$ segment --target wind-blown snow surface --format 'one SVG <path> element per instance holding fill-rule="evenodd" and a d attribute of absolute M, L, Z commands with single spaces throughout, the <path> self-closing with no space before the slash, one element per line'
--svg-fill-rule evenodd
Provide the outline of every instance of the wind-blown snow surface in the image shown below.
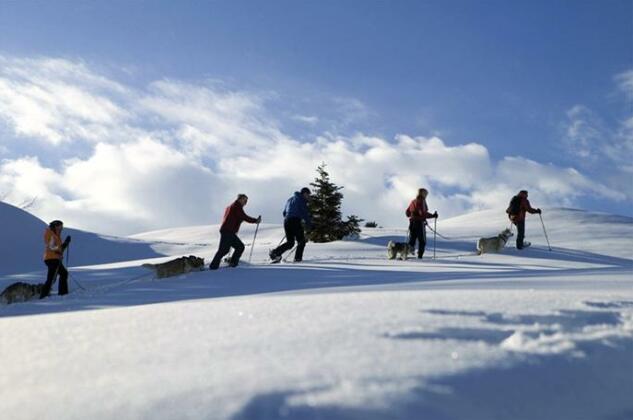
<path fill-rule="evenodd" d="M 502 255 L 473 256 L 475 239 L 496 234 L 508 225 L 502 213 L 481 212 L 438 223 L 437 260 L 386 261 L 385 246 L 390 239 L 403 240 L 405 229 L 365 229 L 360 240 L 308 245 L 303 264 L 266 265 L 266 254 L 283 236 L 280 226 L 261 225 L 251 265 L 153 281 L 139 265 L 152 255 L 135 256 L 126 262 L 72 268 L 71 295 L 0 308 L 0 410 L 3 418 L 108 419 L 112 418 L 307 419 L 631 419 L 633 415 L 633 219 L 564 209 L 545 209 L 544 218 L 554 250 L 548 252 L 538 216 L 528 218 L 528 236 L 534 246 L 521 252 L 508 246 Z M 151 244 L 152 252 L 163 255 L 197 254 L 209 260 L 217 244 L 217 226 L 201 226 L 135 235 L 131 243 Z M 43 271 L 2 276 L 1 287 L 18 280 L 41 281 Z M 240 234 L 247 245 L 243 260 L 248 260 L 254 227 L 246 225 Z M 433 239 L 430 231 L 427 255 L 432 256 Z M 100 252 L 98 244 L 89 244 L 89 252 Z M 85 245 L 78 241 L 72 242 L 75 249 Z"/>

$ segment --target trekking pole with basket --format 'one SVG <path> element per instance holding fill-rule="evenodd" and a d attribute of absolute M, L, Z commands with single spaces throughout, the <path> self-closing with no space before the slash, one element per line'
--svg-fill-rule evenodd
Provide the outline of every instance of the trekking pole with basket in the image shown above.
<path fill-rule="evenodd" d="M 256 239 L 258 231 L 259 225 L 261 223 L 257 223 L 256 228 L 254 233 L 254 237 L 252 242 L 248 262 L 250 265 L 252 257 Z"/>
<path fill-rule="evenodd" d="M 541 213 L 539 213 L 539 215 L 542 225 L 544 233 L 548 246 L 549 251 L 552 251 L 548 237 L 548 236 L 543 220 Z"/>
<path fill-rule="evenodd" d="M 434 219 L 434 227 L 433 232 L 434 232 L 433 251 L 433 259 L 437 258 L 436 257 L 436 242 L 437 230 L 436 226 L 437 218 L 436 216 Z"/>
<path fill-rule="evenodd" d="M 66 260 L 68 276 L 80 289 L 85 291 L 86 290 L 76 279 L 70 272 L 70 267 L 69 258 L 70 252 L 69 254 L 70 246 L 70 241 L 66 249 Z"/>
<path fill-rule="evenodd" d="M 288 262 L 289 258 L 294 255 L 296 254 L 296 250 L 298 246 L 298 244 L 294 246 L 282 260 L 284 262 Z"/>

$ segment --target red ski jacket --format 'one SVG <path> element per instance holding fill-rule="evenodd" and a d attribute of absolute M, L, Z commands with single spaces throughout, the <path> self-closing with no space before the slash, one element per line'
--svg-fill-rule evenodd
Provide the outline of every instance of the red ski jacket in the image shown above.
<path fill-rule="evenodd" d="M 232 233 L 236 234 L 239 230 L 240 226 L 243 221 L 246 221 L 250 223 L 256 223 L 257 219 L 251 217 L 245 214 L 243 207 L 240 202 L 236 200 L 235 202 L 234 202 L 225 209 L 223 220 L 220 229 L 220 233 Z"/>
<path fill-rule="evenodd" d="M 417 198 L 412 200 L 405 213 L 408 218 L 412 221 L 423 221 L 429 218 L 433 218 L 433 214 L 429 213 L 427 205 L 425 199 Z"/>
<path fill-rule="evenodd" d="M 521 203 L 519 209 L 519 213 L 514 215 L 510 215 L 510 219 L 514 224 L 521 222 L 525 220 L 525 213 L 529 213 L 531 214 L 538 213 L 538 210 L 532 208 L 532 205 L 530 205 L 530 201 L 525 194 L 520 193 L 516 195 L 521 199 Z"/>
<path fill-rule="evenodd" d="M 525 220 L 526 216 L 526 213 L 534 214 L 538 212 L 536 209 L 532 208 L 530 203 L 527 197 L 523 194 L 518 194 L 521 200 L 519 213 L 513 216 L 510 216 L 511 221 L 515 224 Z"/>

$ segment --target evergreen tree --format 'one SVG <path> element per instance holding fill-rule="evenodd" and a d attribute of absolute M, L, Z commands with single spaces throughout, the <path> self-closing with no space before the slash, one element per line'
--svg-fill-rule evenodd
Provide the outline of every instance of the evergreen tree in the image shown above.
<path fill-rule="evenodd" d="M 328 242 L 341 239 L 348 235 L 356 235 L 360 232 L 359 223 L 363 220 L 353 215 L 348 217 L 347 221 L 342 220 L 341 206 L 343 195 L 340 191 L 344 188 L 336 185 L 330 180 L 329 174 L 325 168 L 327 164 L 323 163 L 317 167 L 318 175 L 311 184 L 313 191 L 309 204 L 309 206 L 312 216 L 312 229 L 308 235 L 310 241 L 317 242 Z"/>
<path fill-rule="evenodd" d="M 364 219 L 360 219 L 357 215 L 351 215 L 347 216 L 347 220 L 343 223 L 343 237 L 347 237 L 355 239 L 359 237 L 360 231 L 361 233 L 360 223 L 364 221 Z"/>

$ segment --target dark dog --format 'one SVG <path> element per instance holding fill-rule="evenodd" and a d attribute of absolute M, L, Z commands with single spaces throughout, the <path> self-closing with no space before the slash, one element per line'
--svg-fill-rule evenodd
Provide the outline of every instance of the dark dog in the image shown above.
<path fill-rule="evenodd" d="M 0 294 L 0 302 L 7 304 L 18 302 L 23 302 L 34 299 L 39 298 L 42 290 L 43 284 L 30 284 L 22 282 L 18 282 L 10 285 Z"/>

